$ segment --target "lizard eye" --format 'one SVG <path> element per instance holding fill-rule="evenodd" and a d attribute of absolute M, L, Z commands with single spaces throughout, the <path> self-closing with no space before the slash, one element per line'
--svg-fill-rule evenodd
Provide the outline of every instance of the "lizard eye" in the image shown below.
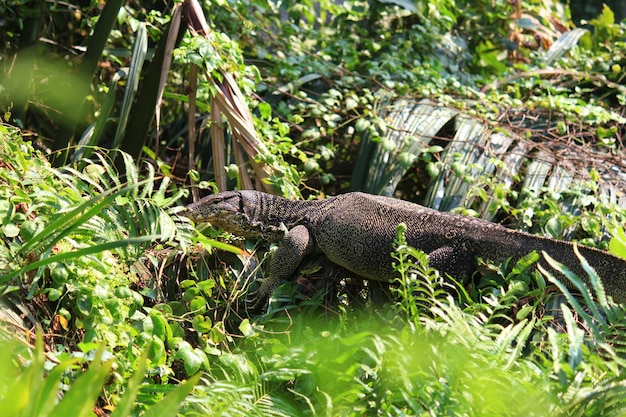
<path fill-rule="evenodd" d="M 214 194 L 209 197 L 205 197 L 210 200 L 210 204 L 215 205 L 213 204 L 218 204 L 224 201 L 224 197 L 219 195 L 220 194 Z"/>

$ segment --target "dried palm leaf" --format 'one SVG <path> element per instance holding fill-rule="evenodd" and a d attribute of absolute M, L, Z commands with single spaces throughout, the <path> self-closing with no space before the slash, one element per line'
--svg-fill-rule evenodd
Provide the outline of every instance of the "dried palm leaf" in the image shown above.
<path fill-rule="evenodd" d="M 212 107 L 213 114 L 216 110 L 225 117 L 231 129 L 233 138 L 239 143 L 248 157 L 248 161 L 263 189 L 268 192 L 274 192 L 272 187 L 267 180 L 271 175 L 276 173 L 272 167 L 259 159 L 259 155 L 267 154 L 267 149 L 265 145 L 260 139 L 255 129 L 252 117 L 244 96 L 232 76 L 228 73 L 219 70 L 219 81 L 207 71 L 206 77 L 215 86 Z M 210 38 L 211 32 L 201 8 L 196 0 L 186 0 L 183 5 L 183 14 L 191 32 L 195 34 Z M 217 165 L 224 162 L 224 157 L 217 157 L 214 153 L 214 170 L 220 191 L 225 190 L 225 178 L 220 175 L 224 170 L 224 165 Z M 252 187 L 252 182 L 245 168 L 240 153 L 239 156 L 240 177 L 244 186 Z M 219 127 L 211 129 L 214 152 L 219 149 L 215 142 L 223 141 L 224 136 Z M 218 123 L 218 115 L 212 114 L 212 123 Z"/>

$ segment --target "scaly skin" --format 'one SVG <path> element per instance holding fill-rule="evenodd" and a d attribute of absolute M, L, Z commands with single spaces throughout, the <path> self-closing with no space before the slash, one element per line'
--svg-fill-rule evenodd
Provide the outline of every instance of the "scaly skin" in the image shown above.
<path fill-rule="evenodd" d="M 312 253 L 323 253 L 333 262 L 362 277 L 380 281 L 389 281 L 395 277 L 391 257 L 397 224 L 406 223 L 406 243 L 427 253 L 431 266 L 458 279 L 464 279 L 475 270 L 476 256 L 496 264 L 510 258 L 515 261 L 533 251 L 544 252 L 567 267 L 588 284 L 588 277 L 575 253 L 573 243 L 533 235 L 509 229 L 488 221 L 471 217 L 441 212 L 402 200 L 360 193 L 348 193 L 323 200 L 309 201 L 295 201 L 256 191 L 229 191 L 205 197 L 196 203 L 188 205 L 182 214 L 196 223 L 207 222 L 233 234 L 252 239 L 260 239 L 280 244 L 271 261 L 269 277 L 264 280 L 256 295 L 257 304 L 264 301 L 279 284 L 293 274 L 304 257 Z M 607 293 L 617 302 L 626 302 L 626 261 L 607 252 L 579 245 L 578 250 L 599 275 Z M 542 258 L 538 263 L 565 282 L 569 283 Z"/>

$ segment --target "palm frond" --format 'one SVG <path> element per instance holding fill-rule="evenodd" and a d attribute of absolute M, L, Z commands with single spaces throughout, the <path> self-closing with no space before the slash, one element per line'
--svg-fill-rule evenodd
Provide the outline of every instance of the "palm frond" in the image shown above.
<path fill-rule="evenodd" d="M 387 133 L 375 142 L 367 135 L 363 138 L 352 178 L 352 189 L 378 194 L 392 195 L 403 176 L 416 161 L 423 160 L 429 173 L 434 176 L 426 188 L 422 204 L 447 212 L 457 207 L 475 205 L 482 218 L 491 219 L 497 214 L 498 197 L 493 194 L 496 189 L 502 192 L 520 192 L 519 208 L 523 207 L 524 199 L 535 199 L 544 194 L 564 195 L 559 202 L 563 209 L 576 214 L 588 206 L 585 195 L 597 195 L 615 204 L 626 205 L 626 170 L 608 154 L 589 146 L 579 146 L 557 141 L 550 142 L 544 137 L 521 137 L 516 130 L 543 131 L 549 127 L 549 116 L 524 117 L 523 113 L 512 111 L 505 123 L 494 128 L 463 113 L 425 100 L 417 102 L 399 100 L 383 107 L 379 114 L 388 124 Z M 598 190 L 589 188 L 585 182 L 592 176 L 598 176 Z M 439 155 L 429 154 L 434 139 L 436 144 L 442 144 Z M 428 165 L 437 165 L 436 170 L 429 170 Z"/>
<path fill-rule="evenodd" d="M 410 164 L 403 163 L 399 155 L 405 155 L 417 157 L 427 146 L 440 130 L 456 116 L 456 111 L 425 100 L 418 103 L 412 103 L 401 101 L 388 107 L 389 114 L 383 115 L 384 120 L 388 120 L 392 123 L 388 128 L 388 135 L 380 142 L 374 144 L 370 142 L 369 136 L 366 136 L 361 146 L 363 150 L 374 145 L 373 153 L 368 157 L 367 152 L 360 150 L 359 157 L 355 166 L 352 181 L 352 187 L 375 194 L 391 195 L 402 177 L 410 167 Z"/>
<path fill-rule="evenodd" d="M 263 161 L 261 157 L 268 155 L 267 147 L 258 136 L 251 113 L 244 96 L 234 79 L 229 73 L 222 70 L 213 71 L 207 68 L 205 76 L 213 86 L 212 91 L 213 95 L 211 107 L 212 113 L 219 112 L 211 116 L 213 123 L 217 123 L 218 127 L 211 129 L 214 150 L 219 150 L 219 146 L 215 143 L 223 141 L 223 135 L 219 126 L 219 118 L 222 114 L 228 122 L 234 139 L 243 148 L 248 158 L 248 162 L 254 171 L 260 187 L 269 192 L 274 192 L 273 187 L 267 179 L 278 174 L 275 168 L 272 164 Z M 209 39 L 213 36 L 207 22 L 201 7 L 196 0 L 186 0 L 183 7 L 183 13 L 188 24 L 190 31 L 196 35 Z M 240 168 L 239 176 L 244 183 L 243 188 L 252 188 L 252 183 L 248 177 L 243 161 L 237 161 Z M 216 164 L 224 159 L 220 156 L 214 160 L 214 171 L 220 176 L 225 166 Z M 220 184 L 224 186 L 224 177 L 220 177 Z"/>
<path fill-rule="evenodd" d="M 588 30 L 581 28 L 576 28 L 562 34 L 550 47 L 546 53 L 544 59 L 545 65 L 551 66 L 555 61 L 561 57 L 570 49 L 576 45 L 578 41 L 584 34 L 588 33 Z"/>

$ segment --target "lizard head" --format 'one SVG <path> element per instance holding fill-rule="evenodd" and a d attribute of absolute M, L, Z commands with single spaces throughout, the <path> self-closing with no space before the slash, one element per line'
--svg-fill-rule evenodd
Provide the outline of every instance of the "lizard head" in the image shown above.
<path fill-rule="evenodd" d="M 263 231 L 263 224 L 255 220 L 254 210 L 258 194 L 256 191 L 227 191 L 205 197 L 197 202 L 187 205 L 184 211 L 177 214 L 188 218 L 195 223 L 209 223 L 213 226 L 236 235 L 251 238 L 267 237 L 268 231 Z M 282 229 L 278 232 L 282 233 Z"/>
<path fill-rule="evenodd" d="M 196 202 L 186 206 L 184 211 L 178 214 L 188 218 L 196 223 L 208 223 L 223 222 L 233 218 L 244 213 L 243 208 L 243 202 L 241 196 L 238 192 L 229 191 L 207 196 Z"/>

